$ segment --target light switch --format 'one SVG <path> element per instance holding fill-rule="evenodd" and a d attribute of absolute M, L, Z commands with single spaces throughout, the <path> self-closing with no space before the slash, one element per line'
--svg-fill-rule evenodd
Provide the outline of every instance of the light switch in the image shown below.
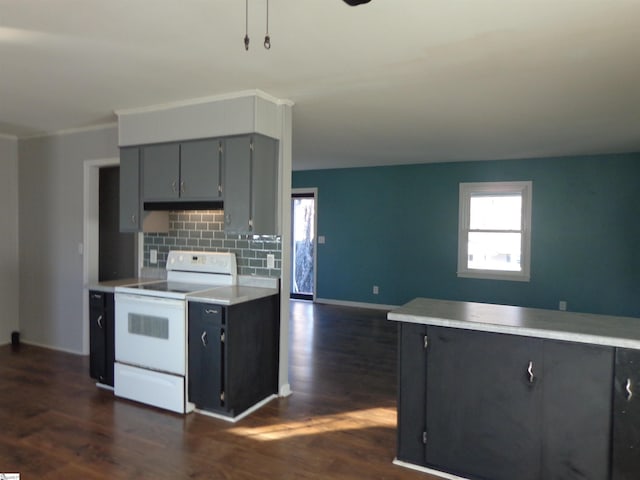
<path fill-rule="evenodd" d="M 325 244 L 325 236 L 322 236 L 322 235 L 318 237 L 318 243 L 321 244 Z"/>

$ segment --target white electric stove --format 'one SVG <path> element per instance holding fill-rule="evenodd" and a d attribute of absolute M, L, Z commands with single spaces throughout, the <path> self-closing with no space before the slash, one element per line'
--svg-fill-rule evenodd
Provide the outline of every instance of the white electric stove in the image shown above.
<path fill-rule="evenodd" d="M 187 295 L 202 292 L 217 287 L 237 284 L 237 270 L 235 254 L 226 252 L 170 251 L 167 261 L 167 279 L 162 281 L 115 287 L 115 346 L 114 391 L 115 395 L 184 414 L 192 409 L 187 400 Z"/>

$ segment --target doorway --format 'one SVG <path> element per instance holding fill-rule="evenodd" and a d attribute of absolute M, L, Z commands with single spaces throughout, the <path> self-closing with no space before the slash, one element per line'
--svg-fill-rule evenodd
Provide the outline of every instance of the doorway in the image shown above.
<path fill-rule="evenodd" d="M 291 288 L 290 297 L 295 299 L 314 300 L 316 287 L 316 259 L 317 189 L 293 189 L 291 203 L 292 215 L 292 237 Z"/>
<path fill-rule="evenodd" d="M 99 282 L 136 277 L 136 239 L 134 233 L 121 233 L 119 219 L 119 166 L 99 168 L 99 276 Z"/>
<path fill-rule="evenodd" d="M 78 326 L 83 330 L 83 354 L 89 354 L 89 301 L 88 290 L 91 285 L 103 280 L 104 276 L 100 274 L 100 257 L 101 245 L 110 240 L 100 240 L 100 219 L 103 215 L 100 210 L 110 203 L 112 209 L 119 210 L 119 169 L 118 173 L 118 191 L 107 194 L 107 200 L 100 201 L 100 171 L 112 167 L 119 167 L 119 157 L 114 158 L 96 159 L 85 160 L 83 170 L 84 183 L 83 200 L 84 207 L 83 220 L 83 241 L 79 246 L 83 261 L 83 282 L 84 286 L 82 323 Z M 140 252 L 142 235 L 133 234 L 134 251 L 133 268 L 133 277 L 138 276 L 137 260 Z M 122 275 L 126 275 L 122 269 Z"/>

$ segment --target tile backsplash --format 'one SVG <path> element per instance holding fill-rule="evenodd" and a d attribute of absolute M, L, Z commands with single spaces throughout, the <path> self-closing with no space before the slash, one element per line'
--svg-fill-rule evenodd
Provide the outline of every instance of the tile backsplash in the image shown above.
<path fill-rule="evenodd" d="M 168 252 L 172 250 L 181 250 L 227 252 L 235 252 L 239 275 L 253 275 L 277 278 L 281 276 L 281 266 L 282 252 L 280 236 L 264 235 L 248 235 L 228 234 L 224 232 L 224 214 L 222 210 L 202 211 L 178 211 L 169 213 L 169 233 L 144 233 L 144 257 L 143 262 L 145 268 L 165 269 Z M 274 254 L 275 260 L 275 268 L 271 269 L 267 268 L 267 254 Z M 150 264 L 150 252 L 153 249 L 157 250 L 157 264 Z"/>

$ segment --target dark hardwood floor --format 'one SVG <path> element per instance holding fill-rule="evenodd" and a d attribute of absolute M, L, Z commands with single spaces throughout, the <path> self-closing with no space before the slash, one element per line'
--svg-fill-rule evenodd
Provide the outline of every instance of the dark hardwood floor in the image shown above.
<path fill-rule="evenodd" d="M 0 347 L 0 472 L 20 472 L 22 479 L 395 479 L 430 480 L 434 477 L 393 465 L 396 441 L 396 326 L 386 320 L 386 312 L 295 302 L 291 304 L 291 338 L 290 379 L 293 396 L 277 399 L 238 423 L 233 424 L 198 414 L 178 415 L 114 397 L 111 392 L 98 389 L 88 375 L 88 358 L 26 345 Z"/>

